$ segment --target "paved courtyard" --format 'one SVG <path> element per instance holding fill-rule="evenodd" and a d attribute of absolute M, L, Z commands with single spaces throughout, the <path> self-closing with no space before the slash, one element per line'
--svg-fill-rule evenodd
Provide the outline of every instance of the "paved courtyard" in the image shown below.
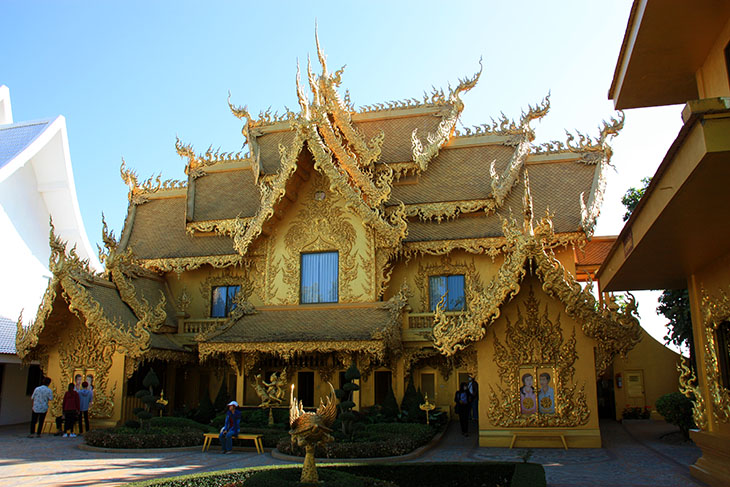
<path fill-rule="evenodd" d="M 84 440 L 50 436 L 28 439 L 26 426 L 0 428 L 0 486 L 111 486 L 137 480 L 251 466 L 287 463 L 273 458 L 268 453 L 261 455 L 251 452 L 236 452 L 232 455 L 222 455 L 214 448 L 205 454 L 197 450 L 172 451 L 161 453 L 106 453 L 85 451 L 77 448 Z M 556 449 L 535 449 L 530 461 L 545 465 L 549 487 L 596 486 L 600 487 L 629 486 L 695 487 L 704 485 L 691 477 L 688 468 L 701 454 L 695 446 L 666 443 L 658 439 L 662 434 L 674 431 L 674 427 L 663 422 L 653 421 L 631 422 L 623 425 L 610 421 L 600 423 L 605 447 L 601 449 L 564 450 Z M 520 460 L 521 449 L 510 450 L 505 448 L 477 448 L 476 433 L 465 439 L 458 433 L 458 424 L 454 422 L 438 446 L 415 461 L 453 461 Z"/>

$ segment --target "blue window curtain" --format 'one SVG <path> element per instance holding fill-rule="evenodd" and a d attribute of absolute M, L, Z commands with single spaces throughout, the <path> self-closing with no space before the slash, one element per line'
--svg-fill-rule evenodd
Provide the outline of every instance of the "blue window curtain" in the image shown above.
<path fill-rule="evenodd" d="M 240 286 L 236 285 L 237 286 L 217 286 L 212 289 L 211 317 L 215 317 L 217 318 L 229 316 L 231 311 L 235 308 L 234 298 L 240 289 Z"/>
<path fill-rule="evenodd" d="M 301 254 L 301 303 L 327 303 L 338 302 L 338 252 L 322 252 L 320 253 L 311 253 Z"/>
<path fill-rule="evenodd" d="M 444 302 L 444 311 L 456 311 L 465 309 L 465 304 L 464 275 L 451 275 L 449 276 L 429 276 L 429 293 L 430 311 L 435 311 L 438 304 L 443 296 L 446 294 L 446 298 Z"/>

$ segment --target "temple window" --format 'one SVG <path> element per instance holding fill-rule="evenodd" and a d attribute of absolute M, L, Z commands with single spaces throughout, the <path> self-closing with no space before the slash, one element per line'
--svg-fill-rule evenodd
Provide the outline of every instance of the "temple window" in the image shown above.
<path fill-rule="evenodd" d="M 301 254 L 301 293 L 300 300 L 302 304 L 321 303 L 331 303 L 338 302 L 338 251 L 332 252 L 305 253 Z"/>
<path fill-rule="evenodd" d="M 720 374 L 720 383 L 726 388 L 730 389 L 730 321 L 726 321 L 719 324 L 716 334 L 717 338 L 718 354 L 718 362 Z"/>
<path fill-rule="evenodd" d="M 464 275 L 451 275 L 429 276 L 429 295 L 430 311 L 435 311 L 438 304 L 444 295 L 446 295 L 443 306 L 445 311 L 457 311 L 465 309 L 465 285 Z"/>
<path fill-rule="evenodd" d="M 212 288 L 211 299 L 211 317 L 218 318 L 228 317 L 230 313 L 235 307 L 234 298 L 240 289 L 240 285 L 231 285 L 227 286 L 216 286 Z"/>

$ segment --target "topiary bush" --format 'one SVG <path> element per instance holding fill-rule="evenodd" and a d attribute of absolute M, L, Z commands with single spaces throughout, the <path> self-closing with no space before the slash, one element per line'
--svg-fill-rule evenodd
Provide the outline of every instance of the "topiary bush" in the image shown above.
<path fill-rule="evenodd" d="M 409 381 L 403 396 L 400 407 L 401 413 L 401 421 L 414 422 L 425 422 L 425 413 L 418 407 L 425 402 L 425 399 L 415 388 L 412 377 Z"/>
<path fill-rule="evenodd" d="M 182 430 L 186 429 L 199 431 L 205 433 L 217 432 L 219 429 L 212 426 L 201 424 L 191 419 L 178 417 L 164 416 L 160 417 L 154 417 L 149 420 L 150 427 L 174 428 Z"/>
<path fill-rule="evenodd" d="M 696 428 L 693 418 L 693 403 L 689 398 L 678 392 L 674 392 L 661 396 L 656 402 L 656 406 L 657 412 L 663 416 L 668 423 L 678 426 L 686 441 L 690 439 L 689 434 L 690 429 Z"/>
<path fill-rule="evenodd" d="M 386 396 L 382 405 L 382 414 L 389 420 L 395 421 L 397 419 L 400 412 L 398 404 L 393 391 L 392 386 L 389 386 L 388 392 Z"/>
<path fill-rule="evenodd" d="M 141 426 L 146 427 L 148 426 L 147 422 L 157 414 L 161 410 L 165 408 L 158 403 L 155 394 L 155 388 L 159 387 L 160 383 L 154 369 L 150 367 L 143 381 L 144 388 L 136 392 L 135 395 L 145 406 L 136 408 L 133 411 L 139 420 Z"/>
<path fill-rule="evenodd" d="M 352 437 L 355 432 L 355 424 L 358 418 L 352 409 L 356 405 L 352 400 L 354 392 L 360 389 L 358 384 L 353 381 L 360 379 L 361 375 L 357 367 L 353 362 L 349 368 L 345 371 L 345 381 L 342 385 L 342 388 L 335 391 L 335 394 L 339 401 L 338 407 L 339 411 L 338 418 L 342 431 L 345 436 Z"/>

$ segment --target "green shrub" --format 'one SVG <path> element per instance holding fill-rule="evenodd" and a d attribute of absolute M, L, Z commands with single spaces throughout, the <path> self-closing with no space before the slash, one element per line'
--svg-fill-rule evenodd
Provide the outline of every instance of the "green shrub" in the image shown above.
<path fill-rule="evenodd" d="M 89 431 L 84 436 L 84 441 L 91 446 L 103 448 L 136 449 L 184 447 L 202 445 L 203 441 L 203 436 L 200 430 L 159 427 L 150 426 L 146 429 L 128 428 L 123 427 L 110 429 Z"/>
<path fill-rule="evenodd" d="M 426 425 L 407 423 L 382 423 L 363 425 L 351 441 L 338 441 L 318 446 L 314 454 L 321 458 L 368 458 L 394 456 L 406 454 L 429 442 L 434 435 L 436 430 Z M 304 448 L 292 444 L 288 438 L 282 438 L 277 445 L 277 449 L 284 454 L 304 456 Z"/>
<path fill-rule="evenodd" d="M 191 419 L 178 417 L 166 416 L 162 417 L 154 417 L 150 419 L 150 425 L 153 427 L 160 427 L 196 430 L 205 433 L 216 432 L 220 429 L 199 423 Z"/>
<path fill-rule="evenodd" d="M 340 402 L 338 406 L 339 412 L 337 426 L 341 428 L 342 433 L 346 436 L 352 437 L 355 432 L 355 427 L 358 417 L 352 409 L 355 405 L 352 399 L 354 392 L 360 389 L 358 384 L 353 381 L 360 379 L 361 375 L 354 361 L 345 373 L 345 382 L 342 384 L 342 388 L 335 391 L 336 396 Z"/>
<path fill-rule="evenodd" d="M 307 484 L 300 484 L 301 469 L 290 468 L 286 469 L 274 469 L 259 471 L 253 475 L 244 482 L 238 482 L 230 485 L 230 487 L 293 487 Z M 318 469 L 319 481 L 318 486 L 323 487 L 398 487 L 396 484 L 389 482 L 369 477 L 356 476 L 347 472 L 328 469 Z"/>
<path fill-rule="evenodd" d="M 213 403 L 213 410 L 218 411 L 225 410 L 228 404 L 231 400 L 228 396 L 226 380 L 223 380 L 215 399 Z"/>
<path fill-rule="evenodd" d="M 411 422 L 425 422 L 425 413 L 418 407 L 425 402 L 424 398 L 415 388 L 412 378 L 411 378 L 406 389 L 400 406 L 401 414 L 401 420 Z"/>
<path fill-rule="evenodd" d="M 195 414 L 192 419 L 200 423 L 209 424 L 212 419 L 216 416 L 216 413 L 207 391 L 204 391 L 203 396 L 200 401 L 199 406 Z"/>
<path fill-rule="evenodd" d="M 318 472 L 321 480 L 327 479 L 332 471 L 345 472 L 362 477 L 369 477 L 390 482 L 401 487 L 545 487 L 546 483 L 543 466 L 536 464 L 483 462 L 451 463 L 437 463 L 345 464 L 318 466 Z M 260 472 L 282 472 L 276 477 L 288 476 L 296 481 L 301 473 L 301 466 L 282 465 L 250 468 L 189 475 L 180 477 L 139 482 L 130 485 L 141 487 L 221 487 L 250 486 L 249 480 Z M 260 485 L 285 485 L 273 481 Z M 284 475 L 285 471 L 292 472 Z"/>
<path fill-rule="evenodd" d="M 392 387 L 389 387 L 388 392 L 385 398 L 384 402 L 382 406 L 382 414 L 388 418 L 396 419 L 400 411 L 398 404 L 393 391 Z"/>
<path fill-rule="evenodd" d="M 290 437 L 288 431 L 289 430 L 273 428 L 240 427 L 240 433 L 259 434 L 263 435 L 262 441 L 264 447 L 273 448 L 277 446 L 278 442 L 285 438 L 288 442 Z"/>
<path fill-rule="evenodd" d="M 662 396 L 657 400 L 656 405 L 657 412 L 663 416 L 668 423 L 678 426 L 685 439 L 689 441 L 689 430 L 696 427 L 693 418 L 693 403 L 689 398 L 678 392 L 673 392 Z"/>

